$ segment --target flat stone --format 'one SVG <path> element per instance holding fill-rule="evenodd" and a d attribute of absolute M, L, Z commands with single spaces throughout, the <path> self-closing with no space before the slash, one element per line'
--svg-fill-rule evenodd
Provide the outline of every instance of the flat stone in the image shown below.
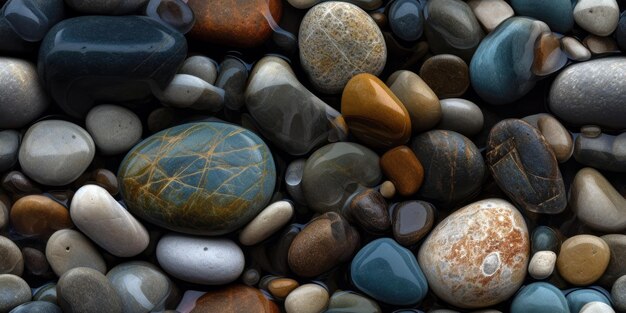
<path fill-rule="evenodd" d="M 487 307 L 501 302 L 512 296 L 522 284 L 526 276 L 530 245 L 526 224 L 520 212 L 509 202 L 499 199 L 487 199 L 470 204 L 454 212 L 436 226 L 419 250 L 418 259 L 432 291 L 440 298 L 453 305 L 464 308 L 478 308 Z"/>
<path fill-rule="evenodd" d="M 62 229 L 71 228 L 74 226 L 70 217 L 70 213 L 66 207 L 48 197 L 41 195 L 29 195 L 21 198 L 12 205 L 11 212 L 11 221 L 15 231 L 25 236 L 46 236 L 50 235 L 56 231 Z"/>
<path fill-rule="evenodd" d="M 433 205 L 425 201 L 413 200 L 402 202 L 393 207 L 393 214 L 392 223 L 394 239 L 403 246 L 411 246 L 416 244 L 430 232 L 434 224 L 435 218 L 435 209 Z"/>
<path fill-rule="evenodd" d="M 391 225 L 389 214 L 387 208 L 387 202 L 381 193 L 372 189 L 369 189 L 357 194 L 353 197 L 347 210 L 342 211 L 344 216 L 353 221 L 367 231 L 373 233 L 384 233 Z"/>
<path fill-rule="evenodd" d="M 535 313 L 566 313 L 570 312 L 567 301 L 560 290 L 551 284 L 543 282 L 535 282 L 523 287 L 514 298 L 511 304 L 510 313 L 517 313 L 531 312 Z"/>
<path fill-rule="evenodd" d="M 569 199 L 569 204 L 579 220 L 586 225 L 596 230 L 609 233 L 619 233 L 626 230 L 626 200 L 611 184 L 601 173 L 592 168 L 583 168 L 576 174 L 570 188 Z"/>
<path fill-rule="evenodd" d="M 137 115 L 133 112 L 121 106 L 109 105 L 100 105 L 91 109 L 87 115 L 85 123 L 87 130 L 92 137 L 99 151 L 106 155 L 111 155 L 126 152 L 140 140 L 142 133 L 142 124 Z"/>
<path fill-rule="evenodd" d="M 613 301 L 614 307 L 620 312 L 626 311 L 626 276 L 621 276 L 613 285 L 611 291 L 611 297 Z"/>
<path fill-rule="evenodd" d="M 31 302 L 27 302 L 16 307 L 8 313 L 63 313 L 60 307 L 53 303 L 45 301 L 33 301 Z"/>
<path fill-rule="evenodd" d="M 553 272 L 555 268 L 557 257 L 556 253 L 549 251 L 539 251 L 534 253 L 531 259 L 528 267 L 528 271 L 529 275 L 535 279 L 540 280 L 548 278 Z"/>
<path fill-rule="evenodd" d="M 610 258 L 608 266 L 598 281 L 598 284 L 610 289 L 620 277 L 626 275 L 626 269 L 625 265 L 626 255 L 626 235 L 620 234 L 610 234 L 600 237 L 608 244 L 610 251 Z"/>
<path fill-rule="evenodd" d="M 415 134 L 432 129 L 440 120 L 442 116 L 442 111 L 438 97 L 430 87 L 416 74 L 410 71 L 400 70 L 395 72 L 387 79 L 386 83 L 391 91 L 402 103 L 408 112 L 411 120 L 411 127 L 413 134 Z"/>
<path fill-rule="evenodd" d="M 538 113 L 540 114 L 531 115 L 523 118 L 524 121 L 530 124 L 539 130 L 554 153 L 556 158 L 559 163 L 564 163 L 572 156 L 574 147 L 572 136 L 568 130 L 555 118 L 551 115 L 546 113 Z"/>
<path fill-rule="evenodd" d="M 594 302 L 598 302 L 609 305 L 611 304 L 610 296 L 609 292 L 600 287 L 592 286 L 588 288 L 577 288 L 564 291 L 565 296 L 569 306 L 570 312 L 582 312 L 582 308 L 589 303 Z"/>
<path fill-rule="evenodd" d="M 8 312 L 18 306 L 31 300 L 31 291 L 29 285 L 21 277 L 11 274 L 0 274 L 0 312 Z"/>
<path fill-rule="evenodd" d="M 539 0 L 512 0 L 511 5 L 517 14 L 517 15 L 526 16 L 537 19 L 546 23 L 550 28 L 552 30 L 559 33 L 566 33 L 571 30 L 574 24 L 574 17 L 572 13 L 575 3 L 570 0 L 543 1 Z"/>
<path fill-rule="evenodd" d="M 171 107 L 183 109 L 191 109 L 205 111 L 213 113 L 222 110 L 225 99 L 225 91 L 210 84 L 198 77 L 186 74 L 176 74 L 170 83 L 163 91 L 163 93 L 158 95 L 161 102 L 166 105 Z"/>
<path fill-rule="evenodd" d="M 590 302 L 583 306 L 579 312 L 580 313 L 616 313 L 613 309 L 610 304 L 608 304 L 601 302 L 593 301 L 595 302 Z"/>
<path fill-rule="evenodd" d="M 440 98 L 445 98 L 458 97 L 464 94 L 470 86 L 470 76 L 468 65 L 464 60 L 457 56 L 449 54 L 440 54 L 431 57 L 426 60 L 421 67 L 419 75 L 435 93 Z M 436 0 L 439 1 L 450 1 L 448 0 Z"/>
<path fill-rule="evenodd" d="M 279 230 L 290 221 L 294 214 L 294 205 L 287 201 L 278 201 L 271 204 L 262 211 L 249 223 L 243 229 L 239 236 L 239 241 L 244 245 L 254 245 L 266 239 Z"/>
<path fill-rule="evenodd" d="M 565 66 L 568 61 L 567 54 L 562 50 L 561 46 L 560 35 L 555 33 L 545 32 L 539 36 L 535 45 L 534 52 L 535 56 L 532 67 L 532 72 L 538 76 L 546 76 L 556 72 Z"/>
<path fill-rule="evenodd" d="M 593 131 L 590 127 L 586 127 L 581 130 L 580 135 L 576 137 L 573 154 L 577 162 L 583 164 L 599 169 L 615 172 L 626 172 L 626 150 L 622 147 L 626 147 L 626 134 L 622 133 L 616 136 L 601 133 L 599 128 L 593 127 Z M 599 131 L 596 134 L 595 130 Z"/>
<path fill-rule="evenodd" d="M 565 280 L 574 285 L 584 286 L 592 284 L 600 278 L 608 266 L 610 259 L 610 249 L 606 242 L 598 237 L 590 235 L 576 235 L 563 242 L 557 261 L 557 268 L 560 274 Z"/>
<path fill-rule="evenodd" d="M 276 304 L 268 299 L 258 289 L 239 284 L 235 284 L 220 289 L 207 292 L 196 300 L 193 308 L 189 313 L 219 312 L 224 313 L 236 313 L 248 311 L 262 313 L 279 313 L 280 310 Z"/>
<path fill-rule="evenodd" d="M 279 278 L 271 281 L 268 285 L 268 291 L 274 296 L 280 299 L 283 299 L 287 297 L 289 293 L 290 293 L 299 286 L 298 282 L 292 279 L 288 278 Z"/>
<path fill-rule="evenodd" d="M 416 41 L 422 36 L 424 19 L 421 4 L 416 0 L 401 0 L 392 2 L 389 8 L 388 15 L 389 24 L 391 29 L 396 36 L 405 41 Z"/>
<path fill-rule="evenodd" d="M 590 33 L 600 36 L 608 36 L 615 30 L 618 24 L 620 12 L 618 4 L 615 0 L 578 0 L 573 10 L 574 19 L 578 25 Z"/>
<path fill-rule="evenodd" d="M 24 268 L 24 261 L 22 253 L 17 245 L 7 237 L 0 236 L 0 274 L 10 274 L 20 276 L 22 275 Z"/>
<path fill-rule="evenodd" d="M 4 104 L 0 110 L 0 129 L 13 129 L 22 128 L 42 114 L 47 108 L 50 101 L 43 88 L 40 82 L 35 65 L 28 61 L 12 58 L 0 57 L 0 102 Z"/>
<path fill-rule="evenodd" d="M 375 301 L 354 292 L 346 291 L 336 291 L 331 296 L 328 307 L 325 313 L 348 313 L 352 312 L 367 313 L 383 313 L 379 306 Z"/>
<path fill-rule="evenodd" d="M 594 35 L 588 35 L 583 39 L 583 43 L 589 50 L 593 55 L 599 55 L 615 53 L 620 53 L 620 51 L 616 41 L 611 37 L 605 37 Z"/>
<path fill-rule="evenodd" d="M 0 172 L 4 172 L 8 170 L 16 164 L 18 160 L 18 154 L 21 136 L 17 131 L 11 130 L 0 131 Z"/>
<path fill-rule="evenodd" d="M 327 290 L 322 286 L 315 284 L 306 284 L 297 288 L 290 293 L 285 300 L 285 304 L 284 304 L 286 313 L 314 313 L 323 312 L 327 307 L 329 300 L 329 295 Z"/>
<path fill-rule="evenodd" d="M 106 265 L 100 253 L 89 240 L 89 239 L 77 231 L 70 229 L 64 229 L 56 232 L 48 239 L 45 252 L 47 259 L 52 269 L 57 276 L 61 276 L 71 269 L 81 267 L 87 267 L 92 268 L 102 273 L 106 273 Z"/>
<path fill-rule="evenodd" d="M 68 6 L 77 11 L 83 13 L 87 13 L 91 15 L 123 15 L 135 12 L 149 1 L 147 0 L 103 0 L 65 0 Z"/>
<path fill-rule="evenodd" d="M 580 41 L 575 38 L 567 36 L 561 37 L 561 44 L 563 51 L 567 54 L 569 58 L 575 61 L 585 61 L 591 59 L 591 53 Z"/>
<path fill-rule="evenodd" d="M 77 313 L 99 312 L 108 313 L 119 313 L 123 312 L 122 302 L 120 297 L 109 281 L 102 273 L 91 268 L 80 267 L 69 270 L 60 277 L 57 286 L 58 302 L 64 312 Z"/>
<path fill-rule="evenodd" d="M 210 58 L 204 56 L 196 55 L 187 58 L 182 65 L 178 73 L 191 75 L 199 78 L 203 80 L 207 83 L 212 85 L 216 82 L 218 75 L 218 65 L 215 61 Z"/>
<path fill-rule="evenodd" d="M 380 165 L 383 172 L 387 178 L 393 182 L 396 189 L 401 196 L 410 196 L 416 193 L 421 186 L 424 178 L 424 170 L 421 163 L 410 148 L 406 146 L 399 146 L 388 151 L 383 154 L 380 159 Z"/>
<path fill-rule="evenodd" d="M 436 127 L 438 129 L 448 130 L 457 132 L 467 137 L 471 137 L 479 133 L 483 129 L 484 119 L 481 109 L 475 104 L 469 100 L 458 98 L 448 98 L 440 101 L 442 112 L 442 119 Z"/>
<path fill-rule="evenodd" d="M 168 277 L 157 267 L 149 263 L 141 261 L 133 261 L 120 264 L 110 270 L 106 275 L 107 278 L 119 296 L 122 304 L 123 312 L 134 313 L 163 310 L 167 299 L 173 291 L 172 290 L 173 286 Z"/>
<path fill-rule="evenodd" d="M 469 5 L 477 19 L 487 33 L 491 32 L 506 19 L 513 16 L 515 12 L 508 3 L 502 0 L 471 0 L 466 3 Z"/>

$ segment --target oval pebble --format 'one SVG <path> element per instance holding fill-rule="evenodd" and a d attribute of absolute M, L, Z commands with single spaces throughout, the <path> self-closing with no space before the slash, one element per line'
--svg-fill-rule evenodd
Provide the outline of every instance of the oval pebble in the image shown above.
<path fill-rule="evenodd" d="M 285 300 L 285 309 L 287 313 L 319 313 L 324 311 L 328 304 L 329 300 L 329 295 L 327 290 L 322 286 L 315 284 L 306 284 L 297 288 L 290 293 Z"/>
<path fill-rule="evenodd" d="M 121 299 L 109 281 L 102 273 L 91 268 L 79 267 L 68 270 L 60 277 L 57 286 L 58 303 L 65 312 L 78 313 L 100 312 L 105 313 L 122 313 L 123 309 Z"/>
<path fill-rule="evenodd" d="M 10 274 L 0 274 L 0 312 L 9 312 L 14 308 L 31 300 L 31 289 L 25 280 L 18 276 Z"/>
<path fill-rule="evenodd" d="M 24 261 L 22 253 L 17 245 L 7 237 L 0 236 L 0 274 L 11 274 L 21 276 L 23 272 L 24 268 Z"/>
<path fill-rule="evenodd" d="M 609 247 L 605 241 L 598 237 L 590 235 L 576 235 L 564 241 L 557 259 L 557 268 L 563 279 L 574 285 L 584 286 L 593 283 L 600 278 L 605 271 L 609 263 L 610 257 L 610 251 Z"/>
<path fill-rule="evenodd" d="M 112 105 L 98 105 L 91 109 L 88 113 L 85 121 L 87 130 L 92 137 L 98 150 L 105 155 L 112 155 L 122 153 L 127 151 L 131 148 L 140 140 L 142 133 L 142 125 L 138 116 L 130 110 L 120 106 Z"/>
<path fill-rule="evenodd" d="M 80 267 L 90 267 L 102 273 L 106 273 L 106 265 L 100 253 L 86 236 L 75 230 L 69 229 L 64 229 L 56 232 L 48 239 L 45 252 L 47 259 L 51 267 L 57 276 L 61 276 L 70 269 Z"/>
<path fill-rule="evenodd" d="M 150 312 L 164 309 L 165 302 L 170 294 L 174 292 L 173 287 L 168 277 L 157 267 L 150 263 L 139 261 L 133 261 L 118 265 L 110 270 L 106 275 L 107 278 L 119 296 L 122 304 L 123 312 L 128 313 L 138 313 L 150 311 Z"/>
<path fill-rule="evenodd" d="M 552 274 L 555 268 L 557 257 L 556 253 L 549 251 L 537 251 L 532 257 L 530 261 L 528 271 L 530 276 L 538 280 L 546 279 Z"/>
<path fill-rule="evenodd" d="M 239 236 L 239 241 L 244 245 L 253 245 L 265 240 L 285 225 L 292 217 L 294 213 L 294 207 L 289 201 L 278 201 L 271 204 L 262 211 L 247 225 L 243 229 Z"/>

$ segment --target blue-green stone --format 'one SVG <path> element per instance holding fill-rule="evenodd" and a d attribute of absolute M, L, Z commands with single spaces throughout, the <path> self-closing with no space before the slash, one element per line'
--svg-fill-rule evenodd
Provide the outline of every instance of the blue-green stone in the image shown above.
<path fill-rule="evenodd" d="M 558 288 L 548 283 L 542 282 L 535 282 L 520 289 L 512 302 L 510 313 L 570 313 L 568 303 L 563 294 Z"/>
<path fill-rule="evenodd" d="M 547 226 L 537 226 L 533 231 L 531 237 L 531 250 L 533 254 L 539 251 L 550 251 L 554 252 L 558 254 L 560 249 L 561 242 L 556 231 L 551 228 Z"/>
<path fill-rule="evenodd" d="M 547 23 L 551 30 L 560 33 L 566 33 L 570 31 L 574 24 L 573 9 L 572 0 L 511 0 L 510 3 L 517 15 L 532 17 Z"/>
<path fill-rule="evenodd" d="M 171 230 L 189 234 L 218 235 L 229 233 L 243 226 L 253 218 L 266 206 L 272 195 L 274 189 L 276 176 L 274 162 L 269 149 L 257 135 L 241 127 L 229 124 L 216 122 L 201 122 L 181 125 L 158 132 L 137 145 L 128 153 L 120 166 L 118 174 L 122 194 L 130 212 L 152 223 Z"/>
<path fill-rule="evenodd" d="M 604 290 L 600 287 L 596 287 L 592 288 L 583 288 L 564 291 L 565 296 L 570 310 L 570 312 L 579 312 L 585 304 L 596 301 L 605 303 L 609 305 L 612 305 L 610 300 L 608 291 Z"/>
<path fill-rule="evenodd" d="M 395 305 L 407 305 L 416 304 L 424 298 L 428 290 L 427 281 L 415 257 L 411 251 L 401 246 L 390 238 L 381 238 L 371 242 L 361 249 L 354 258 L 351 264 L 351 280 L 357 288 L 376 300 Z"/>

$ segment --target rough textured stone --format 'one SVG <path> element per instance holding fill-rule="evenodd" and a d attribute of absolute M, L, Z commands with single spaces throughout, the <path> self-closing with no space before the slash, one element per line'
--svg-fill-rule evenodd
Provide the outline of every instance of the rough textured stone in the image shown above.
<path fill-rule="evenodd" d="M 626 311 L 626 276 L 621 276 L 613 285 L 611 291 L 611 295 L 615 308 L 622 312 Z"/>
<path fill-rule="evenodd" d="M 60 277 L 57 286 L 58 303 L 65 312 L 74 313 L 87 313 L 91 312 L 114 313 L 122 313 L 123 309 L 121 299 L 111 284 L 103 274 L 91 268 L 79 267 L 68 271 Z"/>

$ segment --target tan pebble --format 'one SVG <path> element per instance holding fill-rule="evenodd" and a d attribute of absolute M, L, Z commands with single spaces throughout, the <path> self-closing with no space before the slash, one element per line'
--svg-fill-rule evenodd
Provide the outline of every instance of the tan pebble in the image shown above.
<path fill-rule="evenodd" d="M 562 48 L 569 58 L 576 61 L 585 61 L 591 58 L 591 53 L 581 42 L 576 39 L 572 37 L 564 36 L 566 37 L 561 38 L 561 44 Z"/>
<path fill-rule="evenodd" d="M 522 118 L 527 122 L 539 130 L 546 140 L 548 144 L 554 153 L 556 158 L 559 163 L 563 163 L 570 159 L 573 153 L 574 146 L 572 137 L 569 131 L 555 118 L 552 115 L 544 113 L 540 113 Z"/>
<path fill-rule="evenodd" d="M 285 309 L 287 313 L 322 313 L 326 308 L 329 301 L 329 295 L 327 290 L 321 286 L 316 284 L 306 284 L 297 288 L 290 293 L 285 300 Z"/>
<path fill-rule="evenodd" d="M 560 252 L 557 259 L 557 268 L 562 277 L 571 284 L 581 286 L 589 285 L 598 280 L 607 268 L 610 258 L 610 250 L 608 244 L 599 237 L 591 235 L 577 235 L 568 239 L 562 244 Z"/>
<path fill-rule="evenodd" d="M 592 54 L 596 55 L 608 53 L 615 53 L 620 52 L 619 48 L 616 42 L 613 38 L 609 37 L 602 37 L 594 35 L 589 35 L 583 39 L 583 44 L 590 50 Z"/>
<path fill-rule="evenodd" d="M 293 205 L 287 201 L 278 201 L 268 206 L 247 225 L 245 227 L 239 236 L 239 241 L 244 245 L 254 245 L 268 238 L 290 221 L 294 213 Z"/>
<path fill-rule="evenodd" d="M 508 3 L 502 0 L 471 0 L 467 2 L 481 25 L 487 32 L 491 32 L 501 23 L 505 20 L 514 15 L 514 10 Z"/>
<path fill-rule="evenodd" d="M 410 71 L 401 70 L 395 72 L 387 79 L 386 83 L 391 91 L 398 97 L 408 112 L 411 120 L 412 131 L 414 134 L 426 131 L 431 129 L 442 119 L 442 109 L 438 98 L 434 91 L 427 85 L 425 81 L 416 74 Z"/>
<path fill-rule="evenodd" d="M 292 279 L 288 278 L 279 278 L 271 281 L 268 285 L 268 289 L 273 296 L 282 299 L 286 298 L 289 294 L 291 292 L 299 286 L 298 282 Z"/>
<path fill-rule="evenodd" d="M 390 181 L 386 181 L 381 184 L 379 192 L 381 193 L 381 195 L 387 199 L 391 199 L 395 196 L 396 190 L 395 185 Z"/>
<path fill-rule="evenodd" d="M 528 273 L 529 271 L 530 276 L 538 280 L 544 279 L 548 277 L 553 273 L 555 266 L 557 258 L 556 252 L 548 251 L 538 251 L 533 255 L 529 264 Z"/>
<path fill-rule="evenodd" d="M 102 273 L 106 273 L 106 265 L 101 255 L 89 239 L 77 231 L 70 229 L 63 229 L 54 233 L 47 242 L 45 251 L 46 257 L 51 267 L 57 276 L 61 276 L 66 272 L 73 268 L 80 267 L 89 267 L 97 270 Z"/>

